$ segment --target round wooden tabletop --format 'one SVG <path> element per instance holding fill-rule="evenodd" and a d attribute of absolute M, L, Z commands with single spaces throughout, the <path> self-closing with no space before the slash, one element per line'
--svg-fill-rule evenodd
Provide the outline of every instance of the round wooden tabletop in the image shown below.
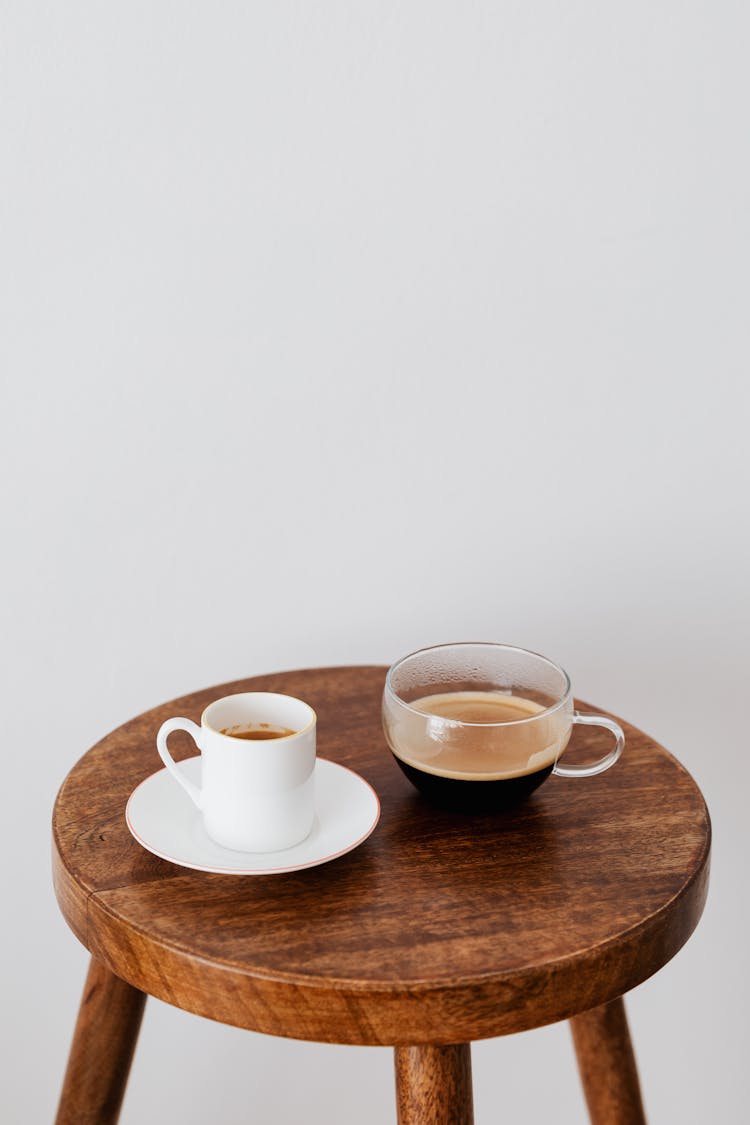
<path fill-rule="evenodd" d="M 63 914 L 80 941 L 114 973 L 142 991 L 200 1015 L 265 1033 L 319 1041 L 384 1045 L 451 1044 L 513 1032 L 570 1017 L 617 997 L 652 975 L 680 949 L 699 921 L 707 890 L 711 825 L 702 795 L 686 770 L 650 738 L 624 722 L 627 743 L 621 762 L 605 774 L 583 779 L 553 777 L 513 813 L 472 816 L 438 810 L 426 803 L 405 778 L 387 750 L 379 719 L 385 667 L 343 667 L 306 670 L 257 677 L 200 691 L 144 713 L 108 735 L 79 761 L 61 786 L 53 816 L 55 890 Z M 182 714 L 197 721 L 207 704 L 227 693 L 251 690 L 284 692 L 307 700 L 318 713 L 318 754 L 356 769 L 378 792 L 383 811 L 376 831 L 359 848 L 327 864 L 294 873 L 257 877 L 207 874 L 175 866 L 145 851 L 129 834 L 123 810 L 134 787 L 161 766 L 154 739 L 165 718 Z M 568 754 L 599 753 L 611 735 L 599 728 L 576 727 Z M 169 740 L 176 759 L 196 753 L 193 742 L 178 732 Z"/>

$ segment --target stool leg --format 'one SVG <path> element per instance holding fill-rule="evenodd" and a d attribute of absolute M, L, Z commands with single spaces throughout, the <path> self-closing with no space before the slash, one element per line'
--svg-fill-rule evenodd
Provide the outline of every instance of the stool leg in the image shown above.
<path fill-rule="evenodd" d="M 395 1047 L 395 1061 L 398 1125 L 474 1125 L 470 1044 L 446 1046 Z"/>
<path fill-rule="evenodd" d="M 570 1022 L 579 1069 L 592 1125 L 646 1125 L 636 1064 L 630 1037 L 623 999 L 618 999 L 572 1018 Z"/>
<path fill-rule="evenodd" d="M 146 995 L 120 979 L 92 957 L 82 997 L 59 1104 L 56 1125 L 113 1125 L 117 1122 L 144 1009 Z"/>

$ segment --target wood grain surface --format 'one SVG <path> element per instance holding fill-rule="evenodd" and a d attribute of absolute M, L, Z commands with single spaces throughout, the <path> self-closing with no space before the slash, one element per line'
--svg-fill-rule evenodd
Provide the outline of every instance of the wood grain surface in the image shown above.
<path fill-rule="evenodd" d="M 92 958 L 84 988 L 56 1118 L 56 1125 L 113 1125 L 117 1122 L 143 1014 L 146 996 L 113 974 L 104 966 Z"/>
<path fill-rule="evenodd" d="M 591 1011 L 573 1017 L 570 1022 L 580 1074 L 589 1111 L 591 1125 L 646 1125 L 635 1058 L 622 997 Z"/>
<path fill-rule="evenodd" d="M 685 768 L 647 736 L 624 722 L 627 744 L 622 760 L 606 774 L 584 779 L 551 778 L 522 807 L 505 814 L 470 816 L 433 809 L 410 785 L 391 757 L 380 729 L 380 701 L 386 668 L 370 666 L 314 669 L 262 676 L 204 690 L 146 712 L 109 734 L 74 766 L 58 794 L 53 820 L 54 881 L 59 905 L 74 933 L 103 964 L 137 988 L 193 1013 L 270 1034 L 330 1042 L 391 1045 L 452 1044 L 518 1031 L 585 1012 L 615 998 L 655 973 L 687 940 L 702 912 L 707 890 L 710 824 L 703 798 Z M 326 865 L 287 875 L 242 878 L 183 870 L 144 851 L 129 834 L 123 817 L 127 798 L 138 783 L 162 766 L 154 746 L 158 726 L 168 716 L 185 715 L 197 721 L 206 705 L 225 694 L 248 690 L 281 691 L 309 701 L 318 714 L 318 754 L 358 770 L 378 791 L 383 809 L 378 829 L 360 848 Z M 610 736 L 597 728 L 575 728 L 569 755 L 599 755 Z M 175 734 L 169 744 L 177 759 L 196 752 L 189 737 Z"/>
<path fill-rule="evenodd" d="M 395 1048 L 395 1065 L 397 1116 L 398 1125 L 474 1125 L 470 1044 L 432 1047 L 426 1046 Z"/>

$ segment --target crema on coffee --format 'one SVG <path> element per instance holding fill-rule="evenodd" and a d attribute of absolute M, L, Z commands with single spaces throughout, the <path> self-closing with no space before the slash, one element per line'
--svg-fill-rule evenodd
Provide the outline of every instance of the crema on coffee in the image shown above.
<path fill-rule="evenodd" d="M 267 722 L 253 725 L 228 727 L 221 729 L 220 733 L 234 738 L 245 740 L 267 740 L 287 737 L 296 733 L 293 729 L 273 726 Z"/>
<path fill-rule="evenodd" d="M 570 738 L 571 715 L 562 708 L 549 707 L 523 696 L 490 691 L 456 691 L 425 695 L 410 701 L 390 718 L 387 728 L 388 741 L 399 766 L 417 787 L 440 802 L 456 807 L 488 808 L 512 804 L 529 795 L 550 773 Z"/>

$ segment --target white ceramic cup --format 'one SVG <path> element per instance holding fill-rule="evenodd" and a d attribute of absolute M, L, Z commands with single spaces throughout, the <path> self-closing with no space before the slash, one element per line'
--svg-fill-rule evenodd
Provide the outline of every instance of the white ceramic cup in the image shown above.
<path fill-rule="evenodd" d="M 305 839 L 312 827 L 314 816 L 314 771 L 316 751 L 316 714 L 309 705 L 293 697 L 277 693 L 251 692 L 224 697 L 210 704 L 202 713 L 200 726 L 188 718 L 174 717 L 163 723 L 157 735 L 157 747 L 164 764 L 201 811 L 206 832 L 218 844 L 238 851 L 269 852 L 290 848 Z M 176 729 L 187 731 L 195 741 L 202 755 L 202 784 L 200 788 L 186 778 L 167 750 L 167 735 Z M 225 729 L 254 727 L 262 724 L 292 730 L 294 734 L 266 739 L 245 739 L 222 733 Z"/>

